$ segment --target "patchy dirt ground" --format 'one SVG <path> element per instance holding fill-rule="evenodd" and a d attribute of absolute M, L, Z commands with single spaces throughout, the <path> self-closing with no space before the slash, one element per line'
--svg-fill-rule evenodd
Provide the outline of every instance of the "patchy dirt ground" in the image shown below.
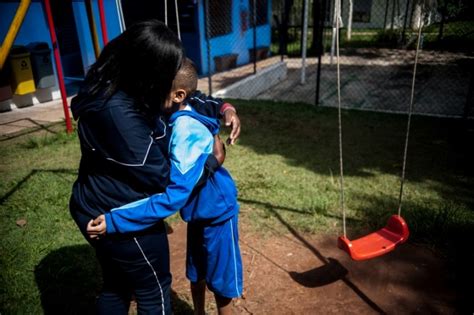
<path fill-rule="evenodd" d="M 240 228 L 240 242 L 244 265 L 244 297 L 234 302 L 235 314 L 407 314 L 452 314 L 457 312 L 454 307 L 455 293 L 447 284 L 447 273 L 443 261 L 428 249 L 408 243 L 388 255 L 365 262 L 354 262 L 335 246 L 336 236 L 322 236 L 302 235 L 293 230 L 284 236 L 263 236 L 254 232 L 247 231 L 243 223 Z M 190 314 L 192 305 L 185 271 L 186 225 L 182 222 L 171 224 L 174 231 L 170 236 L 171 258 L 171 266 L 173 274 L 173 290 L 175 294 L 175 310 L 177 314 Z M 212 295 L 208 294 L 208 312 L 213 313 L 215 306 Z"/>

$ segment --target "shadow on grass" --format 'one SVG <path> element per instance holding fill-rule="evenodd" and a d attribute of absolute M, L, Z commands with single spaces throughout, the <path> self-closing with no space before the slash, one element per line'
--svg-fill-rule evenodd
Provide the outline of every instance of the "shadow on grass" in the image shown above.
<path fill-rule="evenodd" d="M 34 272 L 37 285 L 40 292 L 42 307 L 45 314 L 95 314 L 95 301 L 101 286 L 101 276 L 100 267 L 96 259 L 94 249 L 88 245 L 75 245 L 61 248 L 51 252 L 37 265 Z"/>
<path fill-rule="evenodd" d="M 265 207 L 265 209 L 276 209 L 286 211 L 297 214 L 304 215 L 314 215 L 314 213 L 309 211 L 285 206 L 276 205 L 266 202 L 259 201 L 242 198 L 238 197 L 239 202 L 248 203 L 259 205 Z M 326 212 L 322 213 L 319 213 L 319 214 L 329 218 L 337 219 L 341 219 L 341 216 L 336 216 Z M 346 221 L 349 222 L 355 222 L 357 221 L 351 218 L 347 218 Z"/>
<path fill-rule="evenodd" d="M 78 174 L 77 169 L 66 169 L 63 168 L 59 169 L 35 169 L 31 170 L 29 174 L 28 174 L 23 178 L 17 182 L 17 184 L 6 193 L 2 196 L 0 198 L 0 205 L 1 205 L 12 195 L 21 188 L 24 184 L 28 182 L 28 180 L 34 176 L 39 173 L 48 173 L 59 174 L 76 175 Z"/>
<path fill-rule="evenodd" d="M 20 137 L 25 135 L 34 133 L 41 130 L 54 134 L 58 134 L 58 131 L 50 128 L 63 123 L 64 122 L 50 122 L 43 124 L 30 118 L 24 118 L 13 121 L 11 121 L 4 123 L 0 124 L 1 125 L 8 125 L 16 123 L 22 121 L 27 121 L 36 126 L 30 127 L 20 131 L 0 136 L 0 142 L 6 141 L 12 139 Z"/>
<path fill-rule="evenodd" d="M 100 292 L 102 281 L 100 266 L 96 259 L 95 252 L 91 246 L 85 244 L 83 245 L 69 246 L 58 249 L 49 253 L 36 267 L 34 271 L 36 283 L 40 292 L 41 303 L 45 315 L 66 314 L 74 315 L 95 314 L 95 305 L 96 299 Z M 194 313 L 191 305 L 185 301 L 180 299 L 173 290 L 171 294 L 174 314 L 190 315 Z"/>
<path fill-rule="evenodd" d="M 286 159 L 288 165 L 306 168 L 315 173 L 329 176 L 336 175 L 339 167 L 337 110 L 329 108 L 319 108 L 302 104 L 292 104 L 268 102 L 259 102 L 258 106 L 235 100 L 244 126 L 239 143 L 262 155 L 280 155 Z M 474 154 L 467 143 L 474 143 L 474 121 L 463 123 L 461 120 L 414 116 L 408 154 L 406 180 L 412 183 L 433 182 L 430 187 L 447 200 L 452 200 L 454 196 L 467 206 L 474 206 L 474 199 L 469 192 L 474 190 Z M 343 111 L 344 172 L 346 176 L 366 178 L 373 176 L 373 171 L 400 177 L 406 126 L 406 116 L 365 112 Z"/>

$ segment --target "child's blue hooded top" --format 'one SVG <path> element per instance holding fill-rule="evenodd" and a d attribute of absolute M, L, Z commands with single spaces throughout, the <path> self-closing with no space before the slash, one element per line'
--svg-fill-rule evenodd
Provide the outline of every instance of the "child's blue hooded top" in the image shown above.
<path fill-rule="evenodd" d="M 214 140 L 213 136 L 219 132 L 219 121 L 199 114 L 189 106 L 185 109 L 172 114 L 169 125 L 173 128 L 169 147 L 171 167 L 170 174 L 170 182 L 164 193 L 154 195 L 114 209 L 105 215 L 107 227 L 107 233 L 124 233 L 142 230 L 155 224 L 158 220 L 168 217 L 179 210 L 183 220 L 187 222 L 203 221 L 209 224 L 219 223 L 226 220 L 236 214 L 239 209 L 237 201 L 237 190 L 235 184 L 230 175 L 223 167 L 218 168 L 214 175 L 208 178 L 205 184 L 195 189 L 197 183 L 202 175 L 208 155 L 212 153 Z"/>

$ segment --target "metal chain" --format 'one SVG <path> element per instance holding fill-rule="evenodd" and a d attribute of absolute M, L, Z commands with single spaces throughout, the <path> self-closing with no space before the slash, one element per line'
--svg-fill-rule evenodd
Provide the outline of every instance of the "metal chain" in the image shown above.
<path fill-rule="evenodd" d="M 340 175 L 340 205 L 342 210 L 343 220 L 343 233 L 344 237 L 347 237 L 346 226 L 346 215 L 344 197 L 344 185 L 343 162 L 342 137 L 342 126 L 341 103 L 341 94 L 340 71 L 340 65 L 339 42 L 340 13 L 340 0 L 336 0 L 335 4 L 336 8 L 335 7 L 336 12 L 335 16 L 336 20 L 336 30 L 335 34 L 336 48 L 336 55 L 337 77 L 337 89 L 338 111 L 338 117 L 339 139 L 339 153 Z"/>
<path fill-rule="evenodd" d="M 342 210 L 343 220 L 343 233 L 344 237 L 347 237 L 346 222 L 346 217 L 344 189 L 343 155 L 342 144 L 342 126 L 341 103 L 340 65 L 339 42 L 340 8 L 340 0 L 336 0 L 335 4 L 337 13 L 336 16 L 336 46 L 337 80 L 338 119 L 339 133 L 339 153 L 340 175 L 340 205 Z M 418 60 L 420 48 L 423 24 L 423 20 L 419 26 L 418 33 L 417 46 L 416 46 L 414 67 L 412 80 L 410 102 L 408 117 L 403 160 L 400 189 L 398 211 L 398 215 L 401 216 L 401 211 L 405 178 L 408 149 L 409 140 L 411 125 L 411 120 L 414 104 L 414 98 L 416 77 Z"/>
<path fill-rule="evenodd" d="M 411 89 L 410 103 L 409 108 L 406 134 L 404 152 L 401 179 L 399 198 L 398 210 L 398 214 L 400 217 L 401 212 L 403 193 L 405 178 L 406 165 L 408 149 L 410 131 L 411 123 L 411 118 L 413 110 L 414 102 L 415 83 L 417 70 L 418 59 L 420 47 L 421 39 L 423 24 L 423 16 L 419 26 L 417 44 L 415 54 L 415 58 Z M 424 8 L 422 5 L 421 11 L 424 12 Z"/>
<path fill-rule="evenodd" d="M 177 0 L 175 0 L 175 8 L 176 16 L 177 30 L 177 34 L 180 41 L 181 39 L 180 25 L 179 16 L 179 12 Z"/>
<path fill-rule="evenodd" d="M 165 15 L 164 17 L 165 19 L 165 25 L 168 26 L 168 13 L 167 4 L 167 0 L 164 0 L 164 9 L 165 13 L 164 11 Z"/>

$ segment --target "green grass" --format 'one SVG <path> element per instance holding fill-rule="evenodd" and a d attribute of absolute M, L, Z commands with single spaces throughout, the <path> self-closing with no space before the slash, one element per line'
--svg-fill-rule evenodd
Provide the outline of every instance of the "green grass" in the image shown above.
<path fill-rule="evenodd" d="M 84 314 L 91 312 L 95 296 L 100 287 L 100 272 L 91 249 L 80 234 L 69 215 L 68 202 L 72 184 L 76 177 L 80 154 L 77 136 L 60 133 L 18 138 L 2 142 L 0 149 L 0 238 L 0 314 L 34 314 L 58 312 Z M 341 232 L 341 212 L 339 208 L 339 192 L 337 130 L 337 113 L 334 109 L 312 107 L 308 105 L 250 101 L 235 101 L 244 127 L 237 146 L 229 147 L 225 164 L 237 182 L 242 213 L 242 224 L 264 235 L 268 232 L 288 233 L 289 229 L 300 233 L 329 234 L 335 237 Z M 472 133 L 466 133 L 459 121 L 414 117 L 409 153 L 403 212 L 412 232 L 411 240 L 435 248 L 468 280 L 469 268 L 474 262 L 470 247 L 474 225 L 474 175 L 473 157 L 467 147 L 472 141 Z M 343 115 L 344 129 L 344 164 L 349 233 L 352 237 L 384 225 L 388 216 L 396 212 L 404 135 L 406 124 L 405 116 L 351 111 L 344 111 Z M 18 227 L 16 221 L 24 218 L 28 223 L 23 227 Z M 180 300 L 182 309 L 189 309 L 188 302 Z"/>

